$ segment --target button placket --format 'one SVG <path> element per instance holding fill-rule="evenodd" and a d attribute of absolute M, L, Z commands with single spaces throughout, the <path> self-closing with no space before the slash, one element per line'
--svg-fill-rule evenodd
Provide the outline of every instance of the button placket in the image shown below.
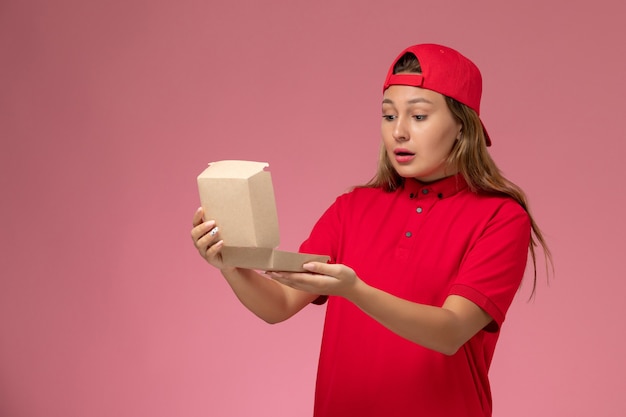
<path fill-rule="evenodd" d="M 433 190 L 426 189 L 422 189 L 421 192 L 415 193 L 410 193 L 409 197 L 416 200 L 417 206 L 413 206 L 414 214 L 409 216 L 403 235 L 404 245 L 409 245 L 414 246 L 417 242 L 417 234 L 426 218 L 427 211 L 431 209 L 434 204 L 440 199 L 438 195 L 430 193 Z"/>
<path fill-rule="evenodd" d="M 408 219 L 406 227 L 404 233 L 404 245 L 408 245 L 412 246 L 416 243 L 414 241 L 413 244 L 409 243 L 415 235 L 421 226 L 422 221 L 421 216 L 417 216 L 411 215 Z M 413 206 L 416 214 L 422 214 L 424 211 L 424 201 L 421 197 L 428 195 L 429 191 L 428 189 L 422 189 L 421 192 L 419 191 L 410 192 L 408 196 L 412 200 L 417 200 L 419 205 L 417 207 Z"/>
<path fill-rule="evenodd" d="M 402 228 L 395 229 L 397 234 L 397 239 L 396 256 L 403 257 L 412 256 L 411 254 L 424 243 L 420 233 L 424 224 L 430 217 L 429 212 L 433 210 L 435 205 L 444 199 L 451 196 L 467 187 L 462 178 L 460 180 L 454 179 L 447 179 L 438 184 L 422 184 L 415 182 L 407 183 L 407 187 L 401 197 L 402 201 L 398 207 L 398 215 L 403 219 L 399 221 L 404 223 Z M 452 183 L 451 180 L 456 180 L 456 183 Z"/>

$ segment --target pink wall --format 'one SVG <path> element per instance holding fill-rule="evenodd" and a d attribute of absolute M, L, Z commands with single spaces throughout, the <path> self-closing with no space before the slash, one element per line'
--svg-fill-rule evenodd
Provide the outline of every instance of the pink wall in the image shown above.
<path fill-rule="evenodd" d="M 548 237 L 556 259 L 557 275 L 549 287 L 541 280 L 535 302 L 525 303 L 530 288 L 525 285 L 509 316 L 492 370 L 495 416 L 625 416 L 626 364 L 623 345 L 626 283 L 623 265 L 626 232 L 623 157 L 626 147 L 623 111 L 626 96 L 623 9 L 620 0 L 576 1 L 475 2 L 450 0 L 365 2 L 354 0 L 315 2 L 238 0 L 217 2 L 85 1 L 3 1 L 0 5 L 0 164 L 3 195 L 0 263 L 0 417 L 219 416 L 309 416 L 324 308 L 312 306 L 286 324 L 264 325 L 240 307 L 222 280 L 195 253 L 189 237 L 191 217 L 198 202 L 194 178 L 209 161 L 231 158 L 266 161 L 271 163 L 282 231 L 282 248 L 294 250 L 322 211 L 348 186 L 366 181 L 374 171 L 378 146 L 380 87 L 389 63 L 403 47 L 415 42 L 441 42 L 462 50 L 481 67 L 485 80 L 483 115 L 494 141 L 493 154 L 507 175 L 527 190 L 533 211 Z"/>

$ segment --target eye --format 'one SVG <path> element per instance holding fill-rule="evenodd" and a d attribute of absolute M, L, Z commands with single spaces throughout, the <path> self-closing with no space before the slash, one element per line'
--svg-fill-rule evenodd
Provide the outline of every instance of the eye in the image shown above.
<path fill-rule="evenodd" d="M 421 121 L 425 120 L 427 116 L 425 115 L 419 114 L 421 115 L 414 115 L 415 120 L 420 121 Z"/>
<path fill-rule="evenodd" d="M 391 115 L 383 114 L 382 117 L 385 121 L 391 121 L 395 120 L 396 116 L 395 115 Z"/>

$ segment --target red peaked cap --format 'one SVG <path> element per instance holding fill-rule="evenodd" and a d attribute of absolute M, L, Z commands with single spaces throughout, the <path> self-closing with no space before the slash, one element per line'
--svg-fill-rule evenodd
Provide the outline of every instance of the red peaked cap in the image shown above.
<path fill-rule="evenodd" d="M 457 51 L 445 46 L 434 44 L 420 44 L 411 46 L 402 51 L 394 61 L 389 70 L 383 88 L 383 93 L 390 85 L 406 85 L 428 89 L 452 98 L 471 108 L 479 115 L 480 111 L 480 102 L 482 90 L 482 78 L 478 67 L 471 61 Z M 408 53 L 412 53 L 417 57 L 422 70 L 421 74 L 415 73 L 393 74 L 393 68 L 401 57 Z M 491 141 L 483 123 L 483 128 L 487 146 L 491 146 Z"/>

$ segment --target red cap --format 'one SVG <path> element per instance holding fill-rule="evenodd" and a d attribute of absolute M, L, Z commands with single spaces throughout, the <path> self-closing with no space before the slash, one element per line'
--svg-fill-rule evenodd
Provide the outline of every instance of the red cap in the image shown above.
<path fill-rule="evenodd" d="M 455 50 L 445 46 L 433 44 L 419 44 L 407 48 L 399 54 L 389 69 L 383 88 L 383 92 L 391 85 L 405 85 L 419 87 L 431 90 L 452 98 L 471 108 L 479 115 L 480 111 L 480 102 L 482 90 L 482 78 L 478 66 Z M 417 57 L 422 70 L 421 74 L 413 73 L 393 74 L 393 68 L 400 58 L 407 53 L 412 53 Z M 491 145 L 491 141 L 483 124 L 487 147 Z"/>

